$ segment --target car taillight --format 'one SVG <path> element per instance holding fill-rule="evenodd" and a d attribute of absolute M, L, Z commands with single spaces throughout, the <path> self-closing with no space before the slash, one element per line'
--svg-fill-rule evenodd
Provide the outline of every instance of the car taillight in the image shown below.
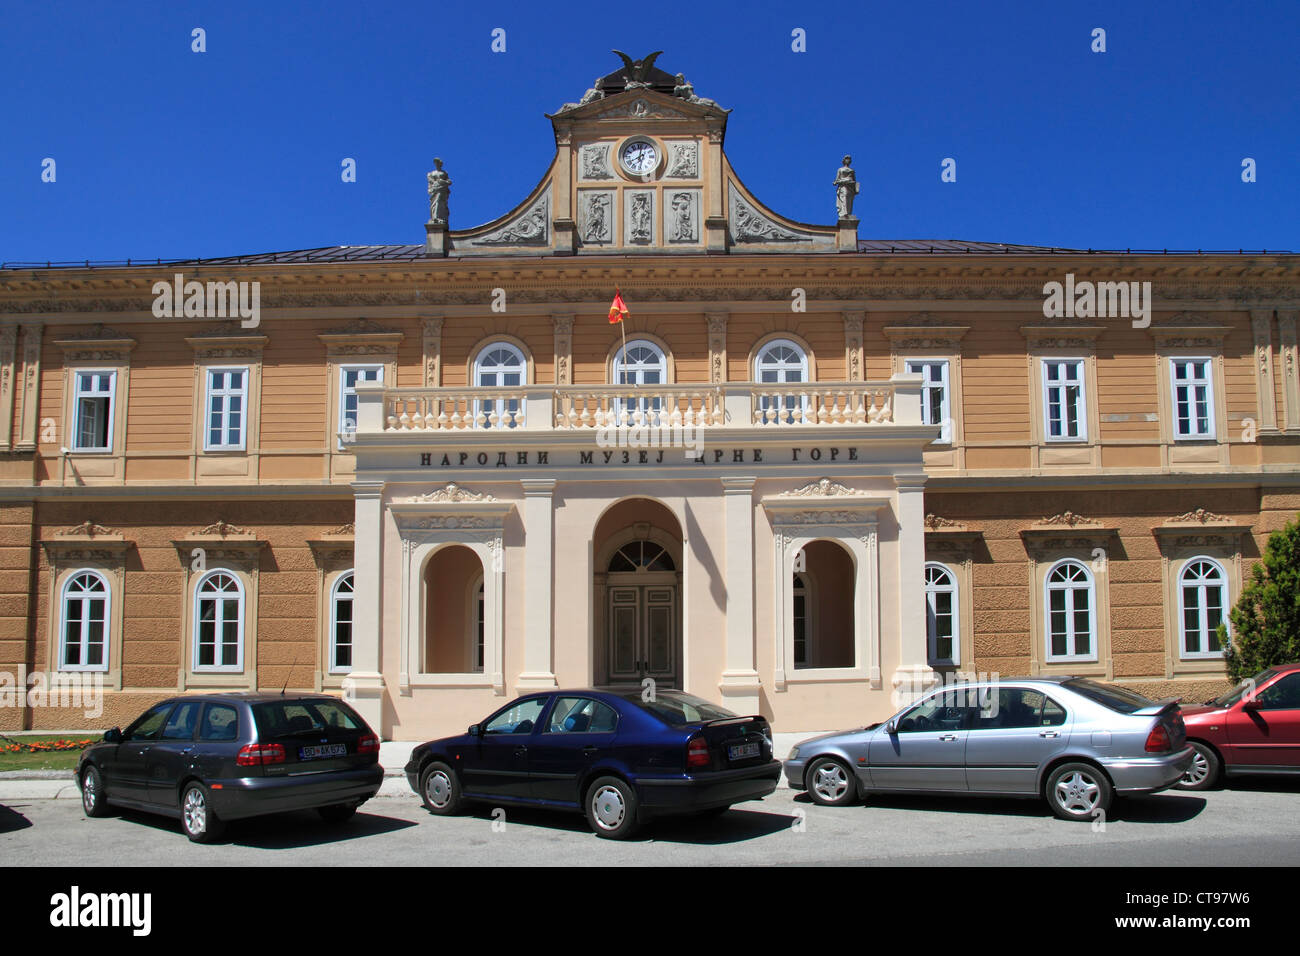
<path fill-rule="evenodd" d="M 688 740 L 686 763 L 687 769 L 703 767 L 708 767 L 711 762 L 707 742 L 703 737 L 697 736 Z"/>
<path fill-rule="evenodd" d="M 1163 723 L 1158 723 L 1150 732 L 1145 745 L 1146 752 L 1153 753 L 1160 753 L 1170 751 L 1172 744 L 1168 733 Z"/>
<path fill-rule="evenodd" d="M 378 753 L 380 748 L 379 738 L 374 734 L 361 737 L 358 744 L 358 753 Z"/>
<path fill-rule="evenodd" d="M 285 762 L 285 747 L 280 744 L 253 743 L 242 747 L 237 756 L 236 760 L 237 766 L 255 766 Z"/>

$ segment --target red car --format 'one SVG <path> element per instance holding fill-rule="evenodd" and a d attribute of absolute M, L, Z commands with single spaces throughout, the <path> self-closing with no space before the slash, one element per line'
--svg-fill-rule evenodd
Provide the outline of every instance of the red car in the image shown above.
<path fill-rule="evenodd" d="M 1300 774 L 1300 662 L 1268 668 L 1223 696 L 1200 706 L 1180 705 L 1188 741 L 1195 751 L 1193 764 L 1178 786 L 1188 790 L 1205 790 L 1216 786 L 1223 777 L 1250 774 Z"/>

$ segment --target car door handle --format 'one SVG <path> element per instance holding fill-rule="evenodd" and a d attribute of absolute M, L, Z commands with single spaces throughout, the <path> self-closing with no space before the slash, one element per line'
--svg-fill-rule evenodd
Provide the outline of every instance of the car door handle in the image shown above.
<path fill-rule="evenodd" d="M 587 745 L 582 748 L 582 753 L 587 756 L 594 755 L 599 749 L 594 745 Z"/>
<path fill-rule="evenodd" d="M 958 739 L 958 734 L 941 734 L 938 739 L 941 741 L 954 741 Z"/>
<path fill-rule="evenodd" d="M 515 749 L 514 754 L 516 756 L 523 756 L 527 754 L 527 746 L 520 745 Z"/>
<path fill-rule="evenodd" d="M 1060 736 L 1059 732 L 1053 731 L 1044 731 L 1040 732 L 1039 736 L 1045 738 L 1054 738 Z"/>

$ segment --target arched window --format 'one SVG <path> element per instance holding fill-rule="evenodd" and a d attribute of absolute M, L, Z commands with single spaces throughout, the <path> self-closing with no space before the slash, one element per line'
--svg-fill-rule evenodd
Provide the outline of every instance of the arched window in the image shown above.
<path fill-rule="evenodd" d="M 794 342 L 786 339 L 775 339 L 763 344 L 755 358 L 754 381 L 759 384 L 778 385 L 793 383 L 805 383 L 809 381 L 808 360 L 805 351 Z M 759 407 L 763 414 L 763 422 L 784 423 L 802 422 L 805 418 L 808 402 L 807 397 L 800 395 L 787 395 L 782 398 L 770 395 L 760 395 Z"/>
<path fill-rule="evenodd" d="M 957 589 L 955 576 L 943 564 L 927 563 L 925 567 L 925 590 L 927 606 L 927 624 L 929 655 L 931 664 L 960 665 L 960 644 Z"/>
<path fill-rule="evenodd" d="M 354 572 L 348 571 L 337 579 L 331 593 L 330 673 L 346 673 L 352 671 L 353 659 L 353 622 Z"/>
<path fill-rule="evenodd" d="M 620 548 L 611 559 L 608 568 L 608 572 L 633 572 L 640 571 L 655 572 L 676 570 L 672 556 L 661 546 L 650 540 L 636 540 Z"/>
<path fill-rule="evenodd" d="M 811 590 L 806 573 L 795 573 L 793 583 L 793 650 L 795 667 L 808 666 L 808 642 L 811 631 L 811 615 L 812 603 Z"/>
<path fill-rule="evenodd" d="M 1082 562 L 1067 560 L 1058 563 L 1048 570 L 1045 583 L 1045 601 L 1047 620 L 1047 661 L 1097 661 L 1095 618 L 1095 588 L 1092 576 Z"/>
<path fill-rule="evenodd" d="M 195 594 L 194 671 L 243 671 L 244 593 L 242 585 L 233 573 L 214 569 L 198 580 Z"/>
<path fill-rule="evenodd" d="M 1182 656 L 1186 658 L 1211 658 L 1221 656 L 1224 650 L 1217 633 L 1218 625 L 1225 620 L 1227 601 L 1226 575 L 1218 563 L 1208 558 L 1199 557 L 1188 561 L 1181 574 L 1179 582 Z"/>
<path fill-rule="evenodd" d="M 70 575 L 64 586 L 62 600 L 62 627 L 60 633 L 59 669 L 66 671 L 104 671 L 108 670 L 107 651 L 107 627 L 110 593 L 107 582 L 101 574 L 91 569 Z"/>
<path fill-rule="evenodd" d="M 488 388 L 513 388 L 526 384 L 527 362 L 522 352 L 515 346 L 506 342 L 496 342 L 488 345 L 481 350 L 474 364 L 474 386 Z M 477 427 L 516 427 L 522 424 L 521 403 L 519 399 L 500 398 L 486 403 L 475 402 L 474 414 Z M 482 423 L 477 422 L 480 414 L 484 417 Z"/>
<path fill-rule="evenodd" d="M 667 384 L 667 362 L 662 349 L 654 343 L 647 340 L 632 340 L 615 352 L 613 364 L 613 383 L 620 386 L 651 386 Z M 662 408 L 662 400 L 658 395 L 645 398 L 625 398 L 619 405 L 621 412 L 619 424 L 636 424 L 652 426 L 662 425 L 659 414 Z"/>

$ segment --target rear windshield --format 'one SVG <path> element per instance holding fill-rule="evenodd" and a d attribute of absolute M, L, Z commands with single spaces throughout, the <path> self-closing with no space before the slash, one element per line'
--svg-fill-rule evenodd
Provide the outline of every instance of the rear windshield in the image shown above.
<path fill-rule="evenodd" d="M 627 694 L 624 698 L 648 711 L 671 725 L 680 725 L 738 716 L 723 708 L 688 694 L 674 693 L 670 695 L 660 694 L 650 701 L 645 700 L 640 693 Z"/>
<path fill-rule="evenodd" d="M 316 733 L 329 729 L 358 730 L 361 726 L 360 719 L 345 705 L 339 702 L 324 700 L 291 699 L 254 704 L 252 708 L 259 736 L 264 739 Z"/>
<path fill-rule="evenodd" d="M 1093 701 L 1123 714 L 1131 714 L 1143 708 L 1152 706 L 1155 702 L 1137 693 L 1115 685 L 1098 682 L 1087 679 L 1078 678 L 1063 682 L 1063 686 Z"/>

